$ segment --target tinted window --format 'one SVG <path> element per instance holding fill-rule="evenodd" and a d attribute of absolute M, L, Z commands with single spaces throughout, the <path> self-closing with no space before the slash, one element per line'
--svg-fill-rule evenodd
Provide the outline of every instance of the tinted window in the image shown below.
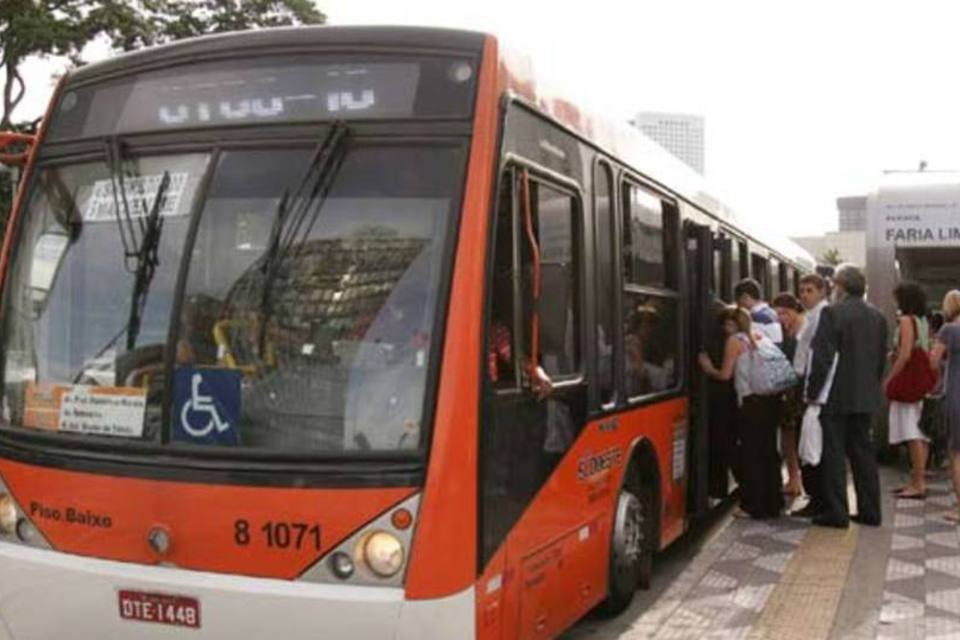
<path fill-rule="evenodd" d="M 624 255 L 624 286 L 622 316 L 624 357 L 622 366 L 626 395 L 631 398 L 665 391 L 676 387 L 679 379 L 678 364 L 680 324 L 675 257 L 678 251 L 678 213 L 676 207 L 652 192 L 625 181 L 623 185 L 624 225 L 623 249 Z"/>
<path fill-rule="evenodd" d="M 680 321 L 678 313 L 678 300 L 674 297 L 635 293 L 626 291 L 623 302 L 625 311 L 624 324 L 625 340 L 624 377 L 628 398 L 669 390 L 676 386 L 678 379 L 678 363 L 677 358 Z"/>
<path fill-rule="evenodd" d="M 609 165 L 600 162 L 597 167 L 594 196 L 596 205 L 595 213 L 596 229 L 598 294 L 596 298 L 597 302 L 597 371 L 600 401 L 604 404 L 614 401 L 614 347 L 616 283 L 615 231 L 612 195 L 613 191 L 612 177 Z"/>
<path fill-rule="evenodd" d="M 534 231 L 539 246 L 541 265 L 541 289 L 538 307 L 540 322 L 540 351 L 542 367 L 551 377 L 569 375 L 579 371 L 579 347 L 577 337 L 578 320 L 577 316 L 578 298 L 575 239 L 576 200 L 569 194 L 531 179 L 530 189 Z M 524 262 L 523 277 L 528 300 L 532 300 L 532 253 L 528 242 L 522 242 Z"/>
<path fill-rule="evenodd" d="M 713 249 L 712 254 L 713 258 L 712 271 L 712 288 L 714 293 L 722 298 L 726 298 L 726 288 L 724 283 L 728 280 L 725 276 L 725 253 L 724 249 L 725 243 L 723 236 L 717 235 L 713 235 Z"/>
<path fill-rule="evenodd" d="M 769 287 L 770 284 L 769 279 L 768 264 L 766 258 L 758 254 L 751 254 L 751 276 L 759 282 L 761 286 L 761 293 L 769 299 L 770 294 Z"/>
<path fill-rule="evenodd" d="M 665 241 L 664 218 L 662 201 L 655 195 L 637 185 L 625 183 L 623 195 L 623 240 L 622 253 L 624 281 L 637 285 L 664 286 L 667 281 L 667 275 L 664 245 Z"/>

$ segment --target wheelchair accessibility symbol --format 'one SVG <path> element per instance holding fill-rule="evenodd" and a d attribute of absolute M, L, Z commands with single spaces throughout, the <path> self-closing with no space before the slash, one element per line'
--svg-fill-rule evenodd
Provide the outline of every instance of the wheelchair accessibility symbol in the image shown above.
<path fill-rule="evenodd" d="M 190 400 L 184 404 L 181 413 L 181 423 L 184 430 L 190 435 L 197 438 L 205 437 L 215 429 L 221 433 L 230 428 L 230 423 L 222 420 L 213 401 L 212 396 L 202 395 L 199 388 L 203 380 L 201 373 L 195 373 L 191 376 L 192 392 Z M 208 418 L 206 425 L 200 428 L 195 428 L 188 417 L 191 411 L 196 413 L 207 414 Z"/>
<path fill-rule="evenodd" d="M 174 409 L 172 417 L 175 439 L 202 443 L 235 445 L 240 443 L 236 427 L 240 412 L 240 393 L 241 373 L 232 370 L 183 368 L 176 371 L 174 378 Z"/>

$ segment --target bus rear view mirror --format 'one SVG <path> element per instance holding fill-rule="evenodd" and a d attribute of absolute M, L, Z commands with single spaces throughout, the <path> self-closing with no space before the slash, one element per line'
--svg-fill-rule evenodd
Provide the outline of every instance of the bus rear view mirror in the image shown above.
<path fill-rule="evenodd" d="M 67 235 L 49 232 L 40 235 L 34 245 L 29 286 L 30 293 L 31 315 L 34 319 L 38 318 L 44 311 L 48 297 L 67 251 L 70 240 Z"/>
<path fill-rule="evenodd" d="M 5 132 L 0 132 L 0 164 L 11 166 L 21 167 L 26 164 L 30 150 L 35 141 L 35 135 L 7 131 Z"/>

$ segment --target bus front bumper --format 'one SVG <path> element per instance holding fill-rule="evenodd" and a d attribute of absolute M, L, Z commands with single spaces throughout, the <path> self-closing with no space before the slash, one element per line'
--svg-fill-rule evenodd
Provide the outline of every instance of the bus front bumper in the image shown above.
<path fill-rule="evenodd" d="M 415 638 L 474 638 L 474 596 L 472 588 L 439 600 L 406 600 L 402 588 L 318 584 L 222 575 L 172 568 L 144 566 L 81 557 L 0 542 L 0 640 L 32 640 L 52 638 L 142 639 L 169 638 L 281 638 L 285 640 L 327 638 L 411 640 Z M 121 592 L 178 597 L 199 604 L 198 627 L 122 617 Z M 180 623 L 189 622 L 192 616 L 181 616 Z"/>

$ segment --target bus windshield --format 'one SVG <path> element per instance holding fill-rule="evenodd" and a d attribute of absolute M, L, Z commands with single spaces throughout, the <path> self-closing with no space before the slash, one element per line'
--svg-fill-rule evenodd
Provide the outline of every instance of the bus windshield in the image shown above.
<path fill-rule="evenodd" d="M 313 147 L 230 149 L 217 154 L 143 155 L 125 151 L 117 158 L 40 167 L 29 198 L 3 297 L 3 429 L 42 430 L 81 440 L 129 440 L 179 447 L 246 447 L 280 453 L 419 451 L 433 338 L 436 333 L 445 237 L 456 207 L 465 159 L 463 148 L 455 145 L 348 140 L 344 128 L 331 127 Z"/>

